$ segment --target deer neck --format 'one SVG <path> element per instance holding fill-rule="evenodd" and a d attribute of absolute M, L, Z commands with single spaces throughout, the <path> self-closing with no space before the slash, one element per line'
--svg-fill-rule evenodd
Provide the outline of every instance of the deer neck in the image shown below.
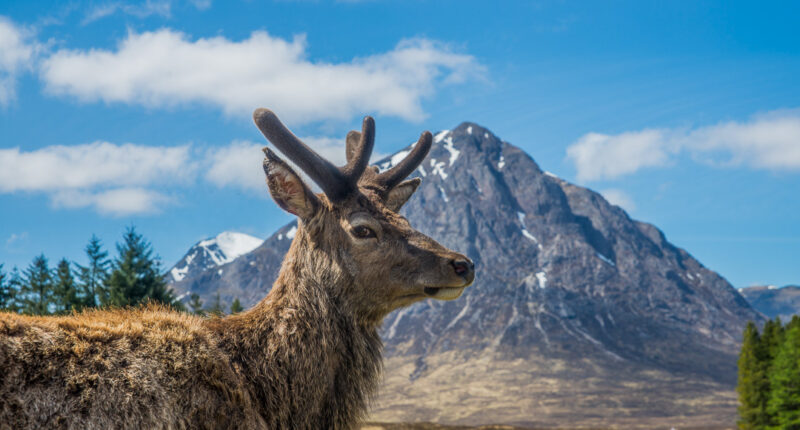
<path fill-rule="evenodd" d="M 259 304 L 247 311 L 220 321 L 221 335 L 227 338 L 223 343 L 235 364 L 239 365 L 253 384 L 251 390 L 257 402 L 265 408 L 262 415 L 268 420 L 275 412 L 276 399 L 280 399 L 280 415 L 299 421 L 291 423 L 293 428 L 350 428 L 365 414 L 368 398 L 375 390 L 380 375 L 382 346 L 375 324 L 364 324 L 355 316 L 347 302 L 331 292 L 343 290 L 336 283 L 347 282 L 347 278 L 331 270 L 330 257 L 320 250 L 299 249 L 293 243 L 271 292 Z"/>

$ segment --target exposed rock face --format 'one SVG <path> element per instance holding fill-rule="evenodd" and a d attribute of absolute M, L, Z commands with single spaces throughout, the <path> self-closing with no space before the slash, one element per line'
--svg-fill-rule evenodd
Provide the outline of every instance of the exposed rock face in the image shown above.
<path fill-rule="evenodd" d="M 402 211 L 412 225 L 452 249 L 464 252 L 476 262 L 476 281 L 459 300 L 448 302 L 425 301 L 393 313 L 386 319 L 382 335 L 386 345 L 386 385 L 374 411 L 376 420 L 437 421 L 456 423 L 502 422 L 529 425 L 563 424 L 565 418 L 573 425 L 646 424 L 668 425 L 656 417 L 679 415 L 691 424 L 735 422 L 735 397 L 731 390 L 736 378 L 736 353 L 745 322 L 763 319 L 727 281 L 669 242 L 655 226 L 630 219 L 624 211 L 591 190 L 570 184 L 540 169 L 529 155 L 476 124 L 464 123 L 453 130 L 437 133 L 431 153 L 415 174 L 423 177 L 423 184 Z M 290 224 L 271 237 L 262 246 L 226 265 L 175 285 L 210 294 L 219 289 L 224 300 L 237 295 L 249 305 L 266 295 L 289 243 Z M 393 162 L 391 156 L 378 164 L 384 169 Z"/>
<path fill-rule="evenodd" d="M 795 315 L 800 314 L 800 286 L 790 285 L 782 287 L 771 286 L 755 286 L 740 288 L 739 291 L 750 303 L 754 308 L 770 318 L 780 317 L 784 323 L 789 321 Z"/>

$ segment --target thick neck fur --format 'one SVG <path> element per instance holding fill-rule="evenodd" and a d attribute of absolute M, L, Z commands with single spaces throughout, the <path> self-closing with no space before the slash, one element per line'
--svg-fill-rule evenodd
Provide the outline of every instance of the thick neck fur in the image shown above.
<path fill-rule="evenodd" d="M 284 261 L 278 278 L 268 296 L 253 308 L 243 313 L 213 322 L 221 338 L 222 347 L 227 350 L 236 369 L 250 385 L 249 389 L 269 428 L 313 429 L 322 428 L 343 429 L 356 427 L 365 414 L 370 397 L 376 389 L 381 368 L 381 343 L 375 322 L 366 323 L 353 312 L 352 305 L 340 292 L 349 290 L 348 280 L 331 260 L 331 250 L 320 249 L 311 244 L 306 233 L 300 231 Z"/>

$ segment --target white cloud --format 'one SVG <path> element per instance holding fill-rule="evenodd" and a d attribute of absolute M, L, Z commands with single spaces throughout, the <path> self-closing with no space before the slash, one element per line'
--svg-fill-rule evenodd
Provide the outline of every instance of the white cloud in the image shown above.
<path fill-rule="evenodd" d="M 74 208 L 92 207 L 100 213 L 115 216 L 139 215 L 157 213 L 163 205 L 169 203 L 170 199 L 163 194 L 156 191 L 143 188 L 116 188 L 107 190 L 95 191 L 69 190 L 61 190 L 51 194 L 51 201 L 55 207 Z"/>
<path fill-rule="evenodd" d="M 209 0 L 190 0 L 190 2 L 193 6 L 199 10 L 206 10 L 210 8 L 213 1 Z"/>
<path fill-rule="evenodd" d="M 168 18 L 171 14 L 171 1 L 167 0 L 156 1 L 152 0 L 147 0 L 142 3 L 134 3 L 112 2 L 96 5 L 89 10 L 81 23 L 85 25 L 98 20 L 112 15 L 119 12 L 139 18 L 145 18 L 152 15 L 157 15 Z"/>
<path fill-rule="evenodd" d="M 484 72 L 473 56 L 455 53 L 442 43 L 424 39 L 402 40 L 393 50 L 341 63 L 313 62 L 309 60 L 305 36 L 296 36 L 290 41 L 271 36 L 263 31 L 252 32 L 249 38 L 238 42 L 221 37 L 192 40 L 185 34 L 167 28 L 155 32 L 131 33 L 114 50 L 60 50 L 42 62 L 41 75 L 51 93 L 75 96 L 82 100 L 140 104 L 150 107 L 169 107 L 184 103 L 203 103 L 219 106 L 228 114 L 249 114 L 257 107 L 266 106 L 276 111 L 286 122 L 295 124 L 327 119 L 346 119 L 365 112 L 398 116 L 412 121 L 425 117 L 420 100 L 434 93 L 439 84 L 463 82 Z"/>
<path fill-rule="evenodd" d="M 8 238 L 6 241 L 6 247 L 9 247 L 27 239 L 28 237 L 28 233 L 26 232 L 23 232 L 19 233 L 12 233 Z"/>
<path fill-rule="evenodd" d="M 589 133 L 567 148 L 567 157 L 575 164 L 578 179 L 585 181 L 611 179 L 649 167 L 664 166 L 674 162 L 679 153 L 686 153 L 699 162 L 721 166 L 745 166 L 758 169 L 800 171 L 800 110 L 783 110 L 755 116 L 744 122 L 728 122 L 691 129 L 649 129 L 612 135 Z"/>
<path fill-rule="evenodd" d="M 227 146 L 210 151 L 207 157 L 210 165 L 206 173 L 206 179 L 219 187 L 234 186 L 257 191 L 263 191 L 265 186 L 263 171 L 261 167 L 263 156 L 261 149 L 265 144 L 258 144 L 247 141 L 236 141 Z"/>
<path fill-rule="evenodd" d="M 5 106 L 15 98 L 16 77 L 19 72 L 30 67 L 32 64 L 37 47 L 36 44 L 28 42 L 25 32 L 8 19 L 0 15 L 0 106 Z"/>
<path fill-rule="evenodd" d="M 567 155 L 574 163 L 578 172 L 578 180 L 590 180 L 606 178 L 613 178 L 626 174 L 632 173 L 644 167 L 665 165 L 670 158 L 665 144 L 664 131 L 658 130 L 644 130 L 637 132 L 629 132 L 616 135 L 608 135 L 596 133 L 589 133 L 583 136 L 574 144 L 567 148 Z"/>
<path fill-rule="evenodd" d="M 599 192 L 611 204 L 619 206 L 629 212 L 633 211 L 637 208 L 633 200 L 627 193 L 622 190 L 613 188 L 611 189 L 606 189 Z"/>
<path fill-rule="evenodd" d="M 690 150 L 694 156 L 713 163 L 736 166 L 741 165 L 771 170 L 800 170 L 800 110 L 776 111 L 757 116 L 745 123 L 731 122 L 700 128 L 691 132 L 679 141 L 682 145 Z"/>
<path fill-rule="evenodd" d="M 130 144 L 118 145 L 106 142 L 96 142 L 88 144 L 69 146 L 56 145 L 26 152 L 18 148 L 0 149 L 0 192 L 41 192 L 49 195 L 54 206 L 70 208 L 92 207 L 102 213 L 116 215 L 153 213 L 170 200 L 160 193 L 147 188 L 168 184 L 185 183 L 196 176 L 197 162 L 192 159 L 189 146 L 165 147 L 153 147 Z"/>
<path fill-rule="evenodd" d="M 106 142 L 97 142 L 88 144 L 69 146 L 55 145 L 28 152 L 22 151 L 18 148 L 0 149 L 0 192 L 29 191 L 48 191 L 62 189 L 73 189 L 103 186 L 140 186 L 154 183 L 185 181 L 192 177 L 195 167 L 191 160 L 188 145 L 173 147 L 157 147 L 129 144 L 118 145 Z"/>

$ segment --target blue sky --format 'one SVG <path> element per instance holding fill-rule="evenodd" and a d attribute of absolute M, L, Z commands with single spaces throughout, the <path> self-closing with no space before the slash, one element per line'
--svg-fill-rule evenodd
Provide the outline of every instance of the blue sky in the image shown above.
<path fill-rule="evenodd" d="M 53 260 L 64 256 L 82 263 L 82 249 L 93 232 L 111 249 L 126 227 L 134 224 L 151 242 L 169 267 L 195 242 L 228 229 L 265 237 L 290 219 L 271 202 L 262 183 L 259 148 L 265 142 L 249 118 L 254 107 L 272 107 L 296 132 L 329 156 L 343 158 L 342 139 L 367 113 L 377 118 L 377 152 L 388 154 L 414 141 L 422 129 L 443 130 L 469 119 L 530 152 L 543 169 L 601 192 L 636 218 L 658 225 L 670 240 L 737 285 L 800 283 L 800 30 L 800 11 L 794 2 L 631 2 L 309 1 L 169 1 L 33 2 L 6 0 L 0 6 L 0 263 L 23 267 L 42 251 Z"/>

